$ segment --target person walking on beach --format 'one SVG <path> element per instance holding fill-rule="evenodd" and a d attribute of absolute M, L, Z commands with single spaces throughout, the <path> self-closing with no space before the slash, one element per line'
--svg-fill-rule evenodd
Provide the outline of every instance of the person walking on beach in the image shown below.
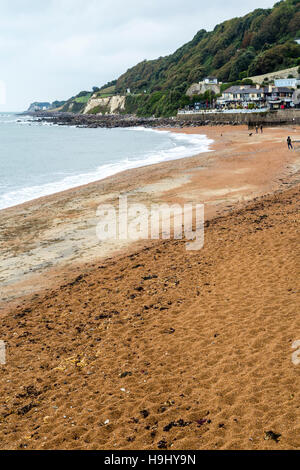
<path fill-rule="evenodd" d="M 255 130 L 256 128 L 256 134 L 258 134 L 258 127 L 257 124 Z"/>
<path fill-rule="evenodd" d="M 263 125 L 260 126 L 261 133 L 263 133 Z"/>
<path fill-rule="evenodd" d="M 288 136 L 287 141 L 288 149 L 293 149 L 292 141 L 290 136 Z"/>

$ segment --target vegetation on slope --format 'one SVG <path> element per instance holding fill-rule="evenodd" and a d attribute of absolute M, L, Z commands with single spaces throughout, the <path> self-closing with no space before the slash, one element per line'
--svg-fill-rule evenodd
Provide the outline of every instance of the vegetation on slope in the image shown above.
<path fill-rule="evenodd" d="M 212 74 L 222 81 L 233 81 L 251 76 L 300 65 L 300 45 L 293 40 L 300 35 L 300 0 L 286 0 L 276 4 L 273 9 L 258 9 L 241 18 L 235 18 L 224 22 L 216 26 L 212 33 L 202 30 L 197 33 L 193 40 L 178 49 L 174 54 L 151 61 L 144 61 L 129 70 L 118 79 L 116 86 L 116 92 L 124 92 L 129 88 L 134 92 L 146 90 L 150 92 L 175 88 L 179 86 L 188 86 L 192 83 Z"/>
<path fill-rule="evenodd" d="M 116 94 L 125 95 L 130 88 L 131 94 L 127 95 L 125 113 L 133 113 L 146 116 L 154 115 L 159 116 L 170 116 L 176 114 L 177 109 L 190 103 L 195 99 L 203 103 L 212 98 L 206 94 L 190 99 L 185 94 L 187 89 L 192 83 L 197 82 L 209 75 L 213 75 L 223 82 L 236 82 L 250 76 L 268 73 L 295 66 L 300 65 L 300 45 L 295 42 L 295 38 L 300 38 L 300 0 L 286 0 L 276 3 L 272 9 L 257 9 L 243 17 L 231 19 L 216 26 L 213 31 L 200 30 L 191 41 L 181 47 L 174 53 L 168 56 L 149 61 L 144 61 L 131 68 L 117 79 L 107 83 L 100 88 L 94 87 L 93 92 L 99 97 L 106 97 Z M 62 108 L 62 111 L 83 112 L 86 104 L 92 93 L 85 91 L 67 101 Z M 93 112 L 97 113 L 96 107 Z"/>
<path fill-rule="evenodd" d="M 253 75 L 261 74 L 300 65 L 300 45 L 293 41 L 300 36 L 300 0 L 285 0 L 274 5 L 273 9 L 258 9 L 241 18 L 234 18 L 217 25 L 211 33 L 201 29 L 192 40 L 177 50 L 174 54 L 154 60 L 141 62 L 126 72 L 116 81 L 116 93 L 124 93 L 129 87 L 134 95 L 128 101 L 126 112 L 135 109 L 138 114 L 145 114 L 168 115 L 179 106 L 185 102 L 184 94 L 189 85 L 202 79 L 208 75 L 213 75 L 223 82 L 232 82 Z M 176 100 L 178 105 L 173 105 Z"/>
<path fill-rule="evenodd" d="M 62 112 L 70 112 L 79 113 L 83 112 L 84 109 L 93 92 L 87 91 L 81 91 L 80 93 L 75 96 L 71 97 L 70 99 L 65 102 L 61 109 Z"/>

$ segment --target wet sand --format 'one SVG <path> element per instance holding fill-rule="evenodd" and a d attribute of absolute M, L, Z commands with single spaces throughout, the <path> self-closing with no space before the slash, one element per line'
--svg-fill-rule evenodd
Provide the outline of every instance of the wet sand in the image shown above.
<path fill-rule="evenodd" d="M 290 185 L 300 165 L 300 149 L 288 153 L 285 141 L 287 134 L 296 140 L 300 140 L 300 128 L 269 128 L 262 134 L 250 136 L 245 126 L 224 126 L 174 130 L 174 132 L 203 133 L 214 140 L 212 152 L 202 153 L 197 156 L 126 171 L 100 181 L 32 201 L 0 212 L 0 313 L 4 311 L 9 304 L 20 297 L 37 291 L 53 282 L 59 282 L 62 273 L 72 272 L 76 266 L 144 246 L 144 242 L 137 243 L 116 241 L 100 242 L 96 235 L 96 226 L 99 221 L 96 214 L 97 208 L 100 204 L 113 203 L 117 208 L 119 194 L 128 195 L 128 202 L 142 202 L 149 207 L 153 203 L 205 203 L 205 215 L 207 219 L 233 209 L 238 204 L 242 204 L 256 197 Z"/>
<path fill-rule="evenodd" d="M 215 141 L 212 152 L 189 158 L 129 171 L 96 183 L 71 190 L 1 212 L 1 270 L 2 312 L 0 322 L 1 339 L 7 343 L 7 364 L 0 367 L 2 401 L 0 409 L 0 447 L 6 449 L 300 449 L 299 379 L 300 367 L 292 362 L 293 344 L 300 339 L 299 296 L 299 181 L 300 149 L 287 153 L 285 135 L 299 136 L 300 129 L 266 129 L 263 135 L 250 136 L 244 127 L 187 129 L 186 132 L 204 132 Z M 152 241 L 123 245 L 112 243 L 100 246 L 95 236 L 96 208 L 101 202 L 116 201 L 119 192 L 129 195 L 136 202 L 206 202 L 205 246 L 198 252 L 186 252 L 185 241 Z"/>

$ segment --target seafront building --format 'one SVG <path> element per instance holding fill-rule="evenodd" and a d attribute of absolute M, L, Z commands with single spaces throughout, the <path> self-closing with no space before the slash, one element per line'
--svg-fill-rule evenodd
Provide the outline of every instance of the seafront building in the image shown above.
<path fill-rule="evenodd" d="M 278 86 L 270 86 L 265 88 L 265 99 L 267 104 L 270 109 L 284 109 L 294 107 L 293 98 L 293 94 L 294 90 L 290 88 L 286 87 Z"/>
<path fill-rule="evenodd" d="M 265 87 L 249 85 L 239 85 L 235 86 L 232 86 L 225 90 L 217 101 L 217 106 L 221 108 L 249 108 L 253 107 L 257 108 L 282 109 L 290 108 L 295 106 L 293 100 L 294 88 L 290 87 L 269 85 Z"/>
<path fill-rule="evenodd" d="M 217 104 L 222 107 L 224 106 L 237 107 L 241 106 L 246 108 L 251 103 L 255 103 L 260 108 L 264 102 L 264 89 L 258 85 L 255 87 L 251 85 L 235 85 L 237 86 L 232 86 L 227 89 L 222 93 L 222 97 L 217 100 Z"/>
<path fill-rule="evenodd" d="M 249 112 L 257 110 L 264 110 L 262 111 L 296 108 L 300 108 L 300 75 L 298 78 L 290 74 L 283 78 L 273 78 L 271 84 L 267 79 L 259 83 L 233 85 L 224 90 L 223 84 L 215 77 L 207 77 L 197 83 L 193 83 L 187 90 L 186 95 L 191 98 L 197 95 L 207 95 L 206 101 L 200 100 L 196 102 L 195 98 L 192 103 L 186 106 L 185 109 L 179 110 L 179 113 L 194 113 L 206 111 L 220 111 Z"/>

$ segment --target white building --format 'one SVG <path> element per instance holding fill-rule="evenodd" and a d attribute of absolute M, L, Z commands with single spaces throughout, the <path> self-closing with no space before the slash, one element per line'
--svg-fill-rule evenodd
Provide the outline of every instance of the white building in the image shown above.
<path fill-rule="evenodd" d="M 278 87 L 286 87 L 297 88 L 298 85 L 300 85 L 300 80 L 296 78 L 283 78 L 281 79 L 275 79 L 274 82 L 275 86 Z"/>
<path fill-rule="evenodd" d="M 208 77 L 204 79 L 204 83 L 207 84 L 213 84 L 218 85 L 218 79 L 215 77 Z"/>
<path fill-rule="evenodd" d="M 208 77 L 198 83 L 196 83 L 192 84 L 188 89 L 186 93 L 187 96 L 191 96 L 199 94 L 203 94 L 207 91 L 213 92 L 215 94 L 219 94 L 220 92 L 220 86 L 223 82 L 218 82 L 218 79 L 215 77 Z"/>

